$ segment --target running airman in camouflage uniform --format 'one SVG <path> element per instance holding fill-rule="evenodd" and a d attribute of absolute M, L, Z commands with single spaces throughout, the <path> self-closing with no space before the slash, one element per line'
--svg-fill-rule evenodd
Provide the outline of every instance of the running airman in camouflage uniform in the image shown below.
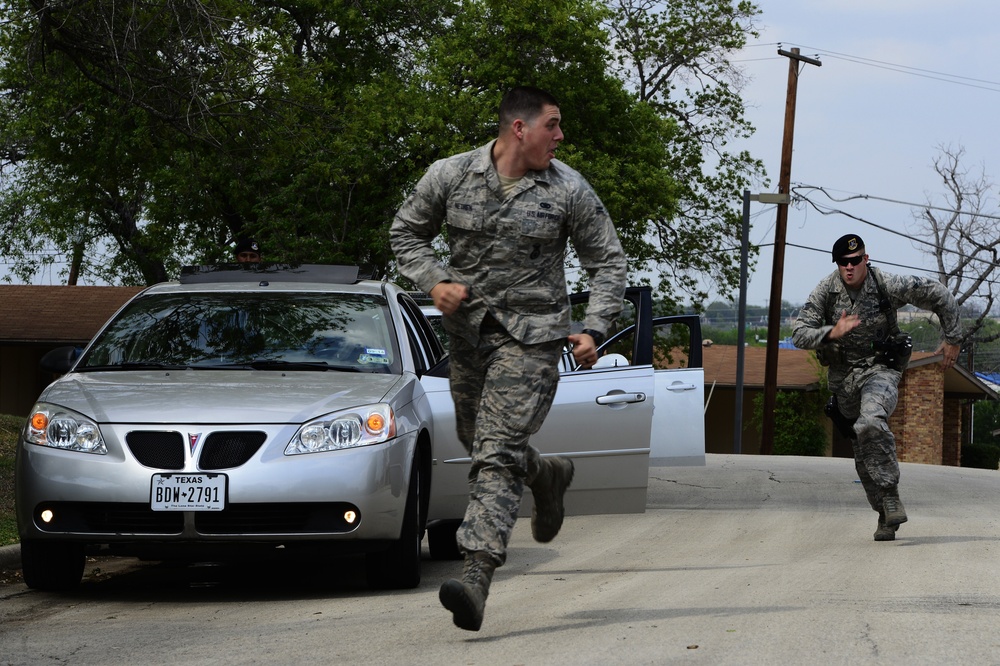
<path fill-rule="evenodd" d="M 543 457 L 527 440 L 540 429 L 558 387 L 560 352 L 569 341 L 577 361 L 587 368 L 597 360 L 596 348 L 622 309 L 627 261 L 610 218 L 595 192 L 580 174 L 552 157 L 562 137 L 558 104 L 547 92 L 521 86 L 509 92 L 501 104 L 499 138 L 478 149 L 438 161 L 430 167 L 395 217 L 390 235 L 401 273 L 433 297 L 451 339 L 451 386 L 459 438 L 472 456 L 469 505 L 456 539 L 466 561 L 463 581 L 450 580 L 441 587 L 441 600 L 459 627 L 478 631 L 494 567 L 503 565 L 525 485 L 531 488 L 535 503 L 531 531 L 537 541 L 551 541 L 562 526 L 563 496 L 573 477 L 573 463 L 565 457 Z M 572 334 L 564 265 L 569 240 L 590 280 L 591 293 L 582 334 Z M 432 243 L 445 227 L 451 261 L 441 263 Z"/>
<path fill-rule="evenodd" d="M 962 334 L 957 303 L 951 293 L 939 282 L 930 279 L 884 273 L 868 265 L 864 244 L 860 236 L 850 234 L 838 239 L 831 252 L 839 270 L 825 277 L 812 292 L 793 327 L 792 341 L 797 347 L 817 350 L 817 356 L 829 369 L 829 386 L 834 396 L 834 420 L 853 425 L 851 432 L 857 470 L 871 507 L 880 514 L 875 541 L 893 541 L 897 527 L 908 519 L 898 495 L 899 470 L 894 437 L 888 426 L 888 419 L 896 407 L 899 383 L 908 353 L 902 362 L 893 362 L 892 354 L 877 348 L 892 347 L 895 310 L 908 303 L 936 313 L 946 339 L 937 350 L 944 353 L 942 363 L 946 368 L 953 366 L 959 353 Z M 889 301 L 885 308 L 880 306 L 879 282 Z"/>

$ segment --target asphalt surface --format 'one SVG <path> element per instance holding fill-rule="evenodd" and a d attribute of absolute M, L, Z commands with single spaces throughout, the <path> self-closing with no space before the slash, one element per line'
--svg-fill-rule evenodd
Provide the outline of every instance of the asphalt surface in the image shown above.
<path fill-rule="evenodd" d="M 288 567 L 283 578 L 272 579 L 261 573 L 236 580 L 136 564 L 124 561 L 122 573 L 90 567 L 80 592 L 62 596 L 29 591 L 20 583 L 0 587 L 0 664 L 70 663 L 83 664 L 167 663 L 510 664 L 1000 664 L 1000 522 L 996 509 L 1000 488 L 1000 471 L 903 464 L 901 496 L 910 518 L 892 542 L 873 542 L 876 514 L 869 509 L 850 459 L 709 455 L 706 467 L 651 467 L 647 512 L 633 515 L 570 517 L 552 544 L 534 543 L 527 520 L 518 521 L 506 566 L 497 571 L 481 632 L 457 630 L 436 597 L 441 583 L 459 572 L 460 563 L 425 560 L 423 583 L 415 590 L 375 593 L 356 581 L 356 572 L 343 572 L 340 582 L 325 586 L 302 567 Z"/>

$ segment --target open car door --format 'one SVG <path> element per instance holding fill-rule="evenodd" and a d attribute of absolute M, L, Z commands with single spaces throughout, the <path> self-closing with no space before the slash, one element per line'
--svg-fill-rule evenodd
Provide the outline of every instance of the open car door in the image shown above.
<path fill-rule="evenodd" d="M 704 374 L 702 355 L 700 320 L 697 315 L 678 315 L 654 318 L 653 363 L 655 370 L 655 404 L 650 443 L 650 464 L 654 466 L 672 466 L 705 465 Z"/>
<path fill-rule="evenodd" d="M 655 382 L 652 354 L 653 327 L 651 291 L 647 286 L 627 289 L 623 313 L 614 334 L 627 329 L 641 333 L 613 336 L 602 349 L 615 340 L 615 353 L 588 370 L 577 368 L 568 349 L 564 355 L 559 386 L 551 409 L 540 431 L 530 441 L 544 456 L 565 455 L 574 461 L 576 471 L 565 501 L 568 515 L 640 512 L 645 510 L 651 431 L 653 421 Z M 436 368 L 421 379 L 434 414 L 434 468 L 428 517 L 431 522 L 462 517 L 468 500 L 468 475 L 470 459 L 455 435 L 454 409 L 447 380 L 447 369 Z M 573 327 L 582 329 L 582 318 L 589 293 L 573 294 L 574 316 L 581 319 Z M 530 490 L 526 490 L 522 514 L 530 512 L 531 500 Z"/>

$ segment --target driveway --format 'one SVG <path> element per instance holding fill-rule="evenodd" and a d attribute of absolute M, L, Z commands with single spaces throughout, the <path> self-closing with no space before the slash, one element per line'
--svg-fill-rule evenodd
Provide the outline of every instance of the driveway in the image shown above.
<path fill-rule="evenodd" d="M 278 568 L 169 567 L 126 560 L 95 561 L 78 593 L 60 596 L 29 591 L 20 584 L 0 585 L 0 664 L 69 662 L 77 664 L 175 663 L 502 664 L 891 664 L 1000 664 L 1000 526 L 996 506 L 1000 491 L 1000 472 L 904 464 L 901 495 L 910 517 L 893 543 L 873 542 L 876 514 L 868 508 L 851 460 L 709 455 L 706 467 L 651 467 L 648 507 L 644 515 L 570 517 L 553 544 L 534 544 L 526 519 L 516 527 L 507 564 L 497 572 L 480 633 L 457 630 L 436 599 L 439 584 L 459 571 L 460 563 L 425 561 L 423 582 L 415 591 L 372 593 L 359 583 L 363 571 L 341 561 L 318 573 L 290 563 Z"/>

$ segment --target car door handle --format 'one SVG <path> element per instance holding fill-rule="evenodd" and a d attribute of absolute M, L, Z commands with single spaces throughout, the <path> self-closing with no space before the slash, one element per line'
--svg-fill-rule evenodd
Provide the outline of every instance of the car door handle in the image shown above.
<path fill-rule="evenodd" d="M 684 384 L 676 383 L 665 387 L 670 391 L 675 391 L 675 392 L 691 390 L 698 388 L 693 384 Z"/>
<path fill-rule="evenodd" d="M 645 393 L 637 392 L 623 392 L 619 393 L 611 393 L 595 398 L 598 405 L 616 405 L 630 403 L 635 403 L 644 402 L 646 398 Z"/>

